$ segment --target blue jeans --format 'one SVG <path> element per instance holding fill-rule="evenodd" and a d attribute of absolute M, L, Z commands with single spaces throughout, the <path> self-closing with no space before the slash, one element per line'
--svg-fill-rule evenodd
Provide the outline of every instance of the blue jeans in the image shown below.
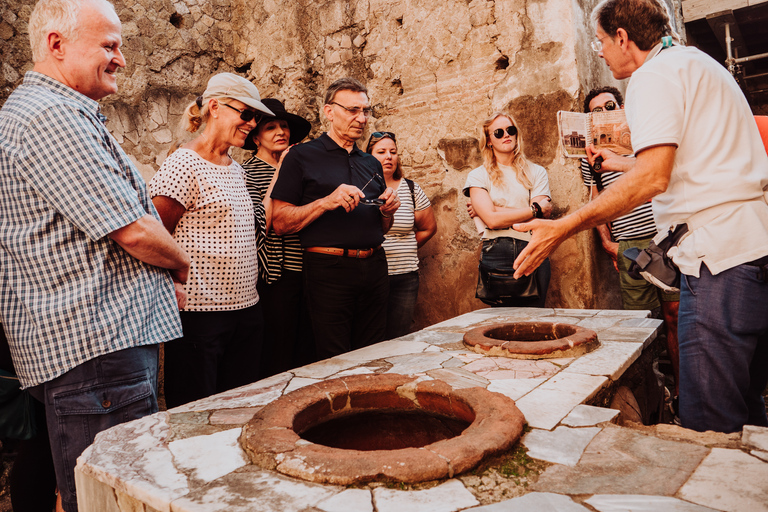
<path fill-rule="evenodd" d="M 678 328 L 680 356 L 680 418 L 683 427 L 699 431 L 713 430 L 727 433 L 740 431 L 745 424 L 768 426 L 762 393 L 768 382 L 768 284 L 763 268 L 750 264 L 743 264 L 713 276 L 704 264 L 701 268 L 700 278 L 682 275 Z"/>
<path fill-rule="evenodd" d="M 410 333 L 413 320 L 413 314 L 417 301 L 419 285 L 419 275 L 418 271 L 408 272 L 408 273 L 389 275 L 389 294 L 387 312 L 387 322 L 385 340 L 393 339 Z"/>
<path fill-rule="evenodd" d="M 113 426 L 157 412 L 158 364 L 158 345 L 148 345 L 123 350 L 97 357 L 79 365 L 59 377 L 30 389 L 33 396 L 44 403 L 55 472 L 63 507 L 68 512 L 77 512 L 74 473 L 77 457 L 91 444 L 98 433 Z"/>

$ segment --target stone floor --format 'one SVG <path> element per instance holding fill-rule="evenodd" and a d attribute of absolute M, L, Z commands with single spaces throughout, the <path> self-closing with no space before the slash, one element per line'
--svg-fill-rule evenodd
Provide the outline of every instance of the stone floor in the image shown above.
<path fill-rule="evenodd" d="M 463 315 L 410 335 L 287 372 L 250 385 L 110 429 L 98 435 L 96 442 L 78 459 L 77 476 L 81 512 L 145 511 L 194 512 L 201 511 L 450 512 L 464 510 L 501 512 L 506 511 L 768 511 L 768 430 L 754 427 L 735 435 L 705 435 L 670 426 L 631 428 L 615 425 L 617 411 L 587 405 L 600 391 L 618 379 L 656 336 L 661 321 L 645 318 L 645 312 L 584 310 L 485 309 Z M 486 504 L 470 483 L 475 477 L 461 476 L 421 488 L 382 485 L 352 488 L 301 481 L 253 466 L 240 444 L 242 428 L 260 408 L 292 390 L 329 378 L 369 373 L 396 373 L 443 380 L 455 388 L 481 386 L 515 399 L 530 428 L 521 441 L 531 458 L 551 463 L 522 496 Z M 602 345 L 597 350 L 574 359 L 518 360 L 484 356 L 468 350 L 461 342 L 463 333 L 477 326 L 504 320 L 569 322 L 596 330 Z"/>

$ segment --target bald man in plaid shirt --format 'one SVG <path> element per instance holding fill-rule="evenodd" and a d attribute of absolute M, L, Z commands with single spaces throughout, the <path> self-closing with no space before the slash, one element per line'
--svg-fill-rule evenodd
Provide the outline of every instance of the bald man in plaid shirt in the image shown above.
<path fill-rule="evenodd" d="M 183 290 L 190 259 L 165 230 L 148 196 L 145 182 L 105 126 L 97 100 L 117 91 L 115 72 L 126 64 L 121 52 L 121 25 L 113 6 L 104 0 L 39 0 L 28 24 L 35 65 L 0 110 L 0 311 L 21 385 L 44 404 L 62 508 L 69 512 L 77 510 L 74 477 L 76 458 L 92 442 L 95 435 L 110 426 L 157 411 L 158 343 L 182 336 L 178 309 L 185 299 Z"/>

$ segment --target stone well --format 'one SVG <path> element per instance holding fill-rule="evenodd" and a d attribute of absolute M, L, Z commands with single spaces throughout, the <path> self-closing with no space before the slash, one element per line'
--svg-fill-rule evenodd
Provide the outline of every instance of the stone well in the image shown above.
<path fill-rule="evenodd" d="M 329 380 L 291 392 L 262 409 L 244 428 L 243 443 L 255 465 L 312 482 L 348 485 L 377 481 L 413 483 L 452 477 L 473 468 L 487 456 L 506 450 L 515 444 L 523 430 L 524 416 L 509 397 L 477 387 L 456 390 L 441 380 L 422 381 L 412 376 L 387 374 L 383 375 L 359 375 Z"/>
<path fill-rule="evenodd" d="M 594 330 L 566 323 L 550 322 L 505 322 L 485 325 L 472 329 L 465 334 L 463 339 L 465 344 L 477 353 L 521 359 L 548 359 L 566 357 L 577 357 L 596 349 L 599 345 L 597 334 Z"/>

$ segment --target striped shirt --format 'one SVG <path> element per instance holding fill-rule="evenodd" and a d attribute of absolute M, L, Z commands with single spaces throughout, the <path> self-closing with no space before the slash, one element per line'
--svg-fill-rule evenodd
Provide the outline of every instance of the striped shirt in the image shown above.
<path fill-rule="evenodd" d="M 259 268 L 260 278 L 269 284 L 276 282 L 281 277 L 283 269 L 300 272 L 302 268 L 302 257 L 303 253 L 299 239 L 296 233 L 279 236 L 272 230 L 265 236 L 266 230 L 266 214 L 263 201 L 276 169 L 254 155 L 253 157 L 244 162 L 242 166 L 246 174 L 245 180 L 253 205 L 256 224 L 256 235 L 258 248 Z"/>
<path fill-rule="evenodd" d="M 393 224 L 389 232 L 385 234 L 385 240 L 382 244 L 386 253 L 389 275 L 402 274 L 418 270 L 417 243 L 414 230 L 415 224 L 415 211 L 421 211 L 427 209 L 431 204 L 427 196 L 418 184 L 414 183 L 414 197 L 412 198 L 410 190 L 405 179 L 401 179 L 397 191 L 398 197 L 401 203 L 394 215 Z"/>
<path fill-rule="evenodd" d="M 158 343 L 180 337 L 182 333 L 171 278 L 166 270 L 150 266 L 130 256 L 107 235 L 149 214 L 159 219 L 140 174 L 106 128 L 97 102 L 42 74 L 27 71 L 23 84 L 12 93 L 0 112 L 0 310 L 18 375 L 24 388 L 46 382 L 95 357 L 131 347 Z"/>
<path fill-rule="evenodd" d="M 617 218 L 610 223 L 610 227 L 611 233 L 615 241 L 651 238 L 657 234 L 653 215 L 651 202 L 647 202 L 637 207 L 627 214 Z M 587 187 L 597 186 L 597 182 L 593 177 L 591 168 L 587 160 L 582 158 L 581 161 L 581 170 L 583 181 Z M 604 172 L 597 174 L 601 182 L 599 189 L 605 188 L 620 178 L 623 173 L 617 172 Z"/>

